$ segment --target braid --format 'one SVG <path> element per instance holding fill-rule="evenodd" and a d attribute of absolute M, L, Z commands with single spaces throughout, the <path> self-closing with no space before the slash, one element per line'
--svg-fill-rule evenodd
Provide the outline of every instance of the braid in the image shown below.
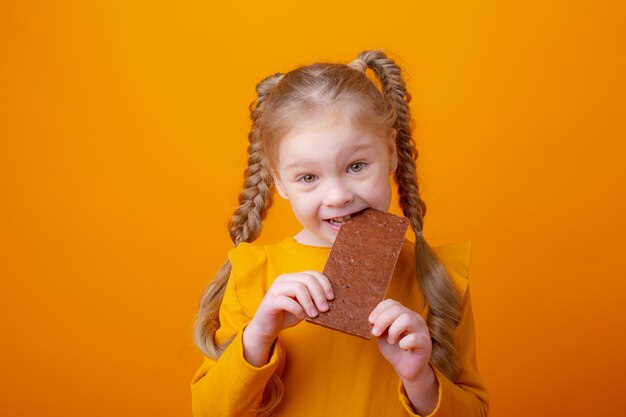
<path fill-rule="evenodd" d="M 362 52 L 357 59 L 366 63 L 374 72 L 380 81 L 384 97 L 396 113 L 394 127 L 397 131 L 396 146 L 398 157 L 398 164 L 395 175 L 398 186 L 399 202 L 404 214 L 410 221 L 412 229 L 416 236 L 415 249 L 416 267 L 419 282 L 430 310 L 427 321 L 433 342 L 431 360 L 432 364 L 442 371 L 449 379 L 454 380 L 459 371 L 459 363 L 454 341 L 454 331 L 460 320 L 461 313 L 460 300 L 443 266 L 432 249 L 422 237 L 423 219 L 426 213 L 426 204 L 420 197 L 415 164 L 418 154 L 411 132 L 412 129 L 409 108 L 411 96 L 407 90 L 399 67 L 380 50 Z"/>
<path fill-rule="evenodd" d="M 251 113 L 252 127 L 248 136 L 250 144 L 248 148 L 248 166 L 245 173 L 244 187 L 239 196 L 239 204 L 229 222 L 229 230 L 231 239 L 236 246 L 242 242 L 251 242 L 257 239 L 262 229 L 262 221 L 272 204 L 273 178 L 266 164 L 264 153 L 259 138 L 259 132 L 257 122 L 262 112 L 266 98 L 283 75 L 276 74 L 262 80 L 256 87 L 258 98 L 250 104 L 249 109 Z M 220 326 L 219 311 L 231 270 L 231 263 L 227 260 L 221 267 L 202 295 L 194 328 L 194 336 L 196 344 L 204 354 L 215 359 L 219 358 L 225 348 L 230 342 L 220 346 L 215 343 L 214 336 Z M 269 381 L 264 393 L 263 404 L 258 411 L 263 415 L 273 410 L 282 397 L 283 389 L 279 376 L 273 375 Z"/>
<path fill-rule="evenodd" d="M 400 201 L 404 214 L 411 222 L 411 226 L 414 231 L 422 231 L 422 220 L 426 213 L 426 205 L 419 197 L 419 192 L 416 180 L 415 161 L 418 155 L 414 142 L 410 132 L 411 123 L 408 105 L 411 99 L 411 94 L 407 91 L 398 66 L 377 49 L 376 51 L 365 51 L 359 55 L 359 59 L 364 61 L 373 70 L 380 81 L 383 88 L 383 94 L 395 111 L 396 115 L 396 121 L 393 127 L 397 130 L 396 143 L 399 163 L 395 173 Z"/>
<path fill-rule="evenodd" d="M 262 221 L 272 204 L 273 178 L 266 165 L 262 144 L 259 139 L 259 134 L 257 122 L 262 113 L 266 98 L 282 77 L 281 73 L 263 79 L 256 87 L 258 98 L 250 104 L 249 109 L 251 114 L 252 128 L 248 136 L 250 144 L 248 148 L 249 155 L 243 190 L 239 196 L 239 206 L 235 211 L 229 223 L 229 227 L 231 239 L 236 247 L 241 241 L 250 242 L 256 240 L 262 229 Z"/>
<path fill-rule="evenodd" d="M 249 135 L 250 139 L 248 165 L 245 176 L 244 187 L 239 196 L 239 206 L 235 211 L 229 223 L 230 237 L 236 247 L 241 241 L 250 242 L 256 240 L 262 229 L 262 220 L 265 216 L 272 203 L 273 177 L 265 165 L 264 157 L 261 145 L 257 139 L 257 129 L 254 125 Z"/>
<path fill-rule="evenodd" d="M 236 247 L 241 241 L 249 242 L 254 241 L 260 233 L 262 228 L 262 221 L 272 203 L 271 195 L 273 187 L 273 183 L 271 175 L 265 166 L 264 160 L 258 138 L 257 120 L 262 111 L 264 100 L 271 89 L 275 84 L 276 75 L 262 80 L 257 87 L 258 99 L 249 106 L 253 124 L 248 137 L 250 142 L 249 149 L 248 167 L 245 174 L 244 187 L 239 197 L 239 205 L 229 222 L 229 228 L 231 239 Z M 231 269 L 230 261 L 226 261 L 206 289 L 201 299 L 195 326 L 195 341 L 201 351 L 207 355 L 216 359 L 220 356 L 223 348 L 215 344 L 213 337 L 220 325 L 219 318 L 219 310 Z"/>

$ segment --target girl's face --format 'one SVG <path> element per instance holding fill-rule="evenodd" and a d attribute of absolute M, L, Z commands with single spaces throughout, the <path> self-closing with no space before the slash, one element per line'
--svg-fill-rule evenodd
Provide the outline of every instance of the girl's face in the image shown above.
<path fill-rule="evenodd" d="M 391 196 L 390 174 L 394 172 L 397 164 L 397 156 L 395 146 L 395 130 L 389 138 L 382 138 L 373 131 L 355 127 L 341 111 L 310 120 L 304 128 L 291 130 L 280 142 L 278 149 L 277 173 L 275 182 L 280 195 L 284 198 L 286 193 L 296 217 L 304 229 L 294 237 L 301 243 L 316 246 L 331 246 L 343 221 L 353 214 L 370 207 L 385 211 L 389 208 Z"/>

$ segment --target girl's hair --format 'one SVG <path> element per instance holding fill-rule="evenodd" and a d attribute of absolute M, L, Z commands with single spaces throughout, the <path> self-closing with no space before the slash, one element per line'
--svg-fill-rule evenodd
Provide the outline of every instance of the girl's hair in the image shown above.
<path fill-rule="evenodd" d="M 248 162 L 243 190 L 239 197 L 239 205 L 229 223 L 230 235 L 235 247 L 241 242 L 253 242 L 262 230 L 262 221 L 272 203 L 273 179 L 278 143 L 293 127 L 300 126 L 318 112 L 342 109 L 354 123 L 365 125 L 387 138 L 395 128 L 398 165 L 395 173 L 400 205 L 415 234 L 415 257 L 417 278 L 429 309 L 427 321 L 433 344 L 430 362 L 451 380 L 455 380 L 459 370 L 459 363 L 454 341 L 454 331 L 460 320 L 461 312 L 460 299 L 442 264 L 422 235 L 423 221 L 427 208 L 420 196 L 415 164 L 418 154 L 411 133 L 413 128 L 409 110 L 410 94 L 407 90 L 399 67 L 380 50 L 363 51 L 351 64 L 318 63 L 300 67 L 285 74 L 277 73 L 262 80 L 256 87 L 258 98 L 250 104 L 252 127 L 249 133 Z M 217 360 L 228 344 L 218 346 L 214 340 L 215 331 L 220 327 L 219 310 L 231 268 L 228 260 L 220 269 L 202 296 L 195 325 L 195 342 L 203 353 Z M 259 411 L 261 415 L 270 415 L 282 398 L 283 388 L 280 378 L 275 375 L 268 382 Z M 367 68 L 371 70 L 379 81 L 381 92 L 375 82 L 366 73 Z"/>

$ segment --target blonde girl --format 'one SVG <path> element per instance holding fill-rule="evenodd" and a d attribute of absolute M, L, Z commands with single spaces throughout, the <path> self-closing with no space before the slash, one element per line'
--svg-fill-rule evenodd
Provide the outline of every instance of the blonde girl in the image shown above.
<path fill-rule="evenodd" d="M 398 66 L 380 50 L 362 52 L 351 64 L 318 63 L 268 77 L 257 85 L 258 98 L 250 105 L 252 125 L 249 135 L 249 159 L 240 204 L 230 221 L 230 235 L 235 247 L 229 251 L 227 260 L 203 294 L 195 327 L 195 341 L 206 357 L 192 381 L 192 406 L 194 416 L 451 416 L 458 417 L 487 416 L 487 391 L 477 371 L 473 319 L 467 279 L 470 250 L 469 242 L 431 248 L 421 234 L 426 207 L 420 196 L 415 167 L 417 152 L 411 135 L 410 98 Z M 341 224 L 352 215 L 369 207 L 387 211 L 391 203 L 391 176 L 397 184 L 400 205 L 415 235 L 415 242 L 405 241 L 387 296 L 370 314 L 373 338 L 368 341 L 307 323 L 302 320 L 328 310 L 334 296 L 331 284 L 321 271 Z M 272 202 L 274 190 L 288 201 L 303 230 L 279 242 L 262 246 L 253 244 L 261 232 L 262 222 Z"/>

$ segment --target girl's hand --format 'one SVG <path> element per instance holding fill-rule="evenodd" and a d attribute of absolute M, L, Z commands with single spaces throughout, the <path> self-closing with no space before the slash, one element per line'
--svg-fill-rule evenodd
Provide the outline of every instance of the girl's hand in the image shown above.
<path fill-rule="evenodd" d="M 280 332 L 299 323 L 307 316 L 316 317 L 319 311 L 326 312 L 329 307 L 327 301 L 334 298 L 332 287 L 327 277 L 317 271 L 307 271 L 299 273 L 284 274 L 277 277 L 263 298 L 254 316 L 244 331 L 244 355 L 251 364 L 258 366 L 267 362 L 267 357 L 272 345 Z"/>
<path fill-rule="evenodd" d="M 387 299 L 380 302 L 370 315 L 369 320 L 374 326 L 372 333 L 377 336 L 379 349 L 384 358 L 393 366 L 403 384 L 415 412 L 422 415 L 427 415 L 432 413 L 436 406 L 438 398 L 438 382 L 429 362 L 432 350 L 432 344 L 428 327 L 422 316 L 404 306 L 400 303 L 391 299 Z"/>
<path fill-rule="evenodd" d="M 378 343 L 379 349 L 384 358 L 392 365 L 404 383 L 418 380 L 432 371 L 428 363 L 431 355 L 432 344 L 429 330 L 425 321 L 422 316 L 392 299 L 386 299 L 379 303 L 369 316 L 369 320 L 374 326 L 371 334 L 378 337 Z"/>

